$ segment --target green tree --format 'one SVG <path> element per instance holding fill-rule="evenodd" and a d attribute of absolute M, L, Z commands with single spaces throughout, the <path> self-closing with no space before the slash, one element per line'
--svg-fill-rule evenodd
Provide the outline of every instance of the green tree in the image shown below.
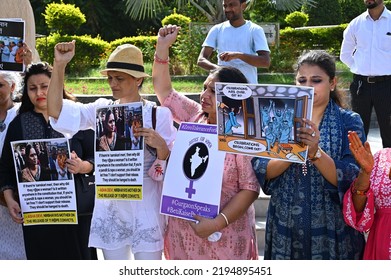
<path fill-rule="evenodd" d="M 348 23 L 353 19 L 366 10 L 365 6 L 363 1 L 351 0 L 339 0 L 341 8 L 341 19 L 342 23 Z"/>
<path fill-rule="evenodd" d="M 216 23 L 224 21 L 225 17 L 222 5 L 222 0 L 176 0 L 179 10 L 189 4 L 193 6 L 211 23 Z M 126 0 L 127 12 L 132 19 L 142 19 L 156 16 L 156 13 L 168 2 L 164 0 Z M 293 11 L 299 8 L 306 2 L 309 6 L 314 4 L 319 0 L 268 0 L 269 3 L 275 7 L 275 9 Z M 247 3 L 249 8 L 257 2 L 256 0 L 248 0 Z"/>
<path fill-rule="evenodd" d="M 35 19 L 36 29 L 36 33 L 39 34 L 48 35 L 49 32 L 46 25 L 44 16 L 43 15 L 45 11 L 45 7 L 50 3 L 54 1 L 48 0 L 30 0 L 31 5 L 33 9 Z"/>
<path fill-rule="evenodd" d="M 161 19 L 172 12 L 174 5 L 168 1 L 161 11 L 160 10 L 155 18 L 147 19 L 142 21 L 138 20 L 132 20 L 125 12 L 126 8 L 124 0 L 63 0 L 64 3 L 73 4 L 80 8 L 81 12 L 86 16 L 86 23 L 81 26 L 77 31 L 73 33 L 79 35 L 88 34 L 94 37 L 98 36 L 107 41 L 111 41 L 123 37 L 136 36 L 140 34 L 155 34 L 161 25 Z M 61 3 L 61 0 L 30 0 L 34 13 L 36 25 L 36 33 L 47 35 L 50 33 L 45 22 L 43 15 L 44 14 L 46 5 L 50 3 Z"/>
<path fill-rule="evenodd" d="M 179 14 L 174 11 L 174 13 L 167 16 L 163 19 L 162 20 L 162 25 L 166 25 L 170 24 L 180 26 L 185 29 L 187 29 L 191 20 L 190 18 L 181 14 Z"/>
<path fill-rule="evenodd" d="M 182 8 L 186 8 L 188 3 L 193 6 L 211 23 L 223 21 L 224 17 L 222 6 L 222 0 L 175 0 L 179 12 Z M 173 1 L 157 0 L 126 0 L 126 11 L 132 19 L 138 19 L 142 20 L 146 18 L 151 18 L 156 16 L 157 12 L 163 8 L 167 3 Z"/>
<path fill-rule="evenodd" d="M 309 18 L 307 14 L 306 14 L 302 12 L 296 11 L 291 13 L 286 16 L 285 21 L 288 25 L 295 28 L 298 27 L 302 27 L 306 25 L 308 21 Z"/>
<path fill-rule="evenodd" d="M 316 3 L 320 0 L 267 0 L 271 6 L 272 5 L 276 10 L 283 11 L 287 11 L 291 12 L 295 11 L 299 9 L 305 4 L 312 6 L 316 5 Z M 247 1 L 250 2 L 250 8 L 252 2 L 256 2 L 256 0 L 252 0 L 254 1 Z"/>
<path fill-rule="evenodd" d="M 303 6 L 302 11 L 309 16 L 308 26 L 336 25 L 342 23 L 341 14 L 341 9 L 340 4 L 338 0 L 317 0 L 317 5 L 311 5 L 307 3 Z"/>
<path fill-rule="evenodd" d="M 74 34 L 77 29 L 86 21 L 85 15 L 81 12 L 79 8 L 74 5 L 61 3 L 51 3 L 46 6 L 44 17 L 47 25 L 52 32 L 57 32 L 64 35 L 67 34 Z"/>
<path fill-rule="evenodd" d="M 273 4 L 268 0 L 256 0 L 252 6 L 246 11 L 246 13 L 245 17 L 248 18 L 254 22 L 260 23 L 261 22 L 276 22 L 280 23 L 280 28 L 283 28 L 285 24 L 285 17 L 290 13 L 287 11 L 283 11 L 277 10 Z"/>

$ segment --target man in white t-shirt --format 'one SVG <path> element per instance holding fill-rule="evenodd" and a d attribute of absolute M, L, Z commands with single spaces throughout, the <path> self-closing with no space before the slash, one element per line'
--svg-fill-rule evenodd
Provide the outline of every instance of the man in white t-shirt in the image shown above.
<path fill-rule="evenodd" d="M 239 69 L 246 77 L 250 83 L 258 83 L 257 72 L 257 67 L 268 68 L 270 65 L 270 52 L 265 34 L 261 26 L 244 19 L 243 12 L 246 7 L 246 0 L 223 0 L 223 6 L 227 21 L 213 26 L 209 32 L 202 46 L 202 49 L 199 55 L 197 65 L 208 71 L 224 65 L 229 65 Z M 218 61 L 216 65 L 209 60 L 214 50 L 216 50 Z"/>

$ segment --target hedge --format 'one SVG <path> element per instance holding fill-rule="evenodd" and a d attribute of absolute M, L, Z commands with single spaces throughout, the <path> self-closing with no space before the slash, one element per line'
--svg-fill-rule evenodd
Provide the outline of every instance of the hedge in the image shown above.
<path fill-rule="evenodd" d="M 99 38 L 93 38 L 89 35 L 77 36 L 62 35 L 55 33 L 43 38 L 38 38 L 36 41 L 36 47 L 41 59 L 53 64 L 54 56 L 54 47 L 59 42 L 69 42 L 75 39 L 76 43 L 76 47 L 75 56 L 66 68 L 67 73 L 77 76 L 82 76 L 87 74 L 89 70 L 100 67 L 101 61 L 106 59 L 108 50 L 110 45 L 109 43 Z"/>
<path fill-rule="evenodd" d="M 53 34 L 45 38 L 41 38 L 37 39 L 37 49 L 42 59 L 52 63 L 53 61 L 53 49 L 56 43 L 61 42 L 76 40 L 76 52 L 75 56 L 67 69 L 67 73 L 72 73 L 72 75 L 79 76 L 87 74 L 89 70 L 101 67 L 105 64 L 110 53 L 118 46 L 122 44 L 129 43 L 139 47 L 143 53 L 144 57 L 144 63 L 152 63 L 156 44 L 157 36 L 144 36 L 126 37 L 109 42 L 104 41 L 99 38 L 92 38 L 88 35 L 80 36 L 64 36 L 57 34 Z M 339 56 L 340 48 L 343 37 L 343 32 L 347 25 L 347 23 L 330 27 L 324 27 L 302 28 L 294 29 L 290 27 L 280 30 L 279 48 L 271 47 L 271 66 L 268 70 L 260 69 L 260 71 L 277 72 L 291 72 L 293 64 L 301 53 L 306 50 L 315 49 L 323 49 L 328 51 L 337 57 Z M 171 67 L 172 73 L 179 75 L 187 74 L 188 75 L 198 74 L 204 72 L 196 66 L 198 54 L 205 35 L 188 32 L 184 32 L 174 45 L 171 54 Z"/>

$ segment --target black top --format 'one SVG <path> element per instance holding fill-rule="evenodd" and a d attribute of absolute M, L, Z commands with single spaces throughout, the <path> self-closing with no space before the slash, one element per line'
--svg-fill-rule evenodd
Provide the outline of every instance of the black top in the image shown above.
<path fill-rule="evenodd" d="M 9 125 L 5 139 L 2 154 L 0 161 L 0 191 L 6 189 L 11 188 L 15 190 L 17 189 L 17 183 L 14 162 L 14 157 L 10 143 L 13 141 L 40 139 L 61 138 L 65 137 L 62 134 L 54 130 L 41 113 L 37 113 L 33 111 L 18 114 Z"/>
<path fill-rule="evenodd" d="M 97 259 L 96 248 L 88 248 L 88 240 L 91 222 L 91 214 L 84 216 L 78 216 L 78 225 L 39 225 L 23 226 L 23 233 L 27 259 L 44 260 L 60 260 Z M 16 116 L 9 126 L 4 144 L 2 156 L 0 160 L 0 188 L 10 188 L 17 189 L 17 184 L 12 150 L 10 143 L 11 141 L 40 139 L 65 138 L 62 134 L 56 131 L 51 127 L 50 123 L 46 121 L 42 114 L 30 111 Z M 82 131 L 76 134 L 71 142 L 71 148 L 77 153 L 80 158 L 93 162 L 94 154 L 94 132 L 92 131 Z"/>

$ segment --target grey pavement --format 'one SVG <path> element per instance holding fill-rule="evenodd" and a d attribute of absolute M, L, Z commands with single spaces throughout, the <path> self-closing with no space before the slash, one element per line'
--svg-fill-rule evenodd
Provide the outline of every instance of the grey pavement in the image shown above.
<path fill-rule="evenodd" d="M 382 141 L 380 136 L 380 132 L 379 128 L 375 127 L 371 127 L 373 128 L 370 128 L 367 140 L 370 144 L 372 153 L 374 154 L 376 152 L 382 149 Z"/>

